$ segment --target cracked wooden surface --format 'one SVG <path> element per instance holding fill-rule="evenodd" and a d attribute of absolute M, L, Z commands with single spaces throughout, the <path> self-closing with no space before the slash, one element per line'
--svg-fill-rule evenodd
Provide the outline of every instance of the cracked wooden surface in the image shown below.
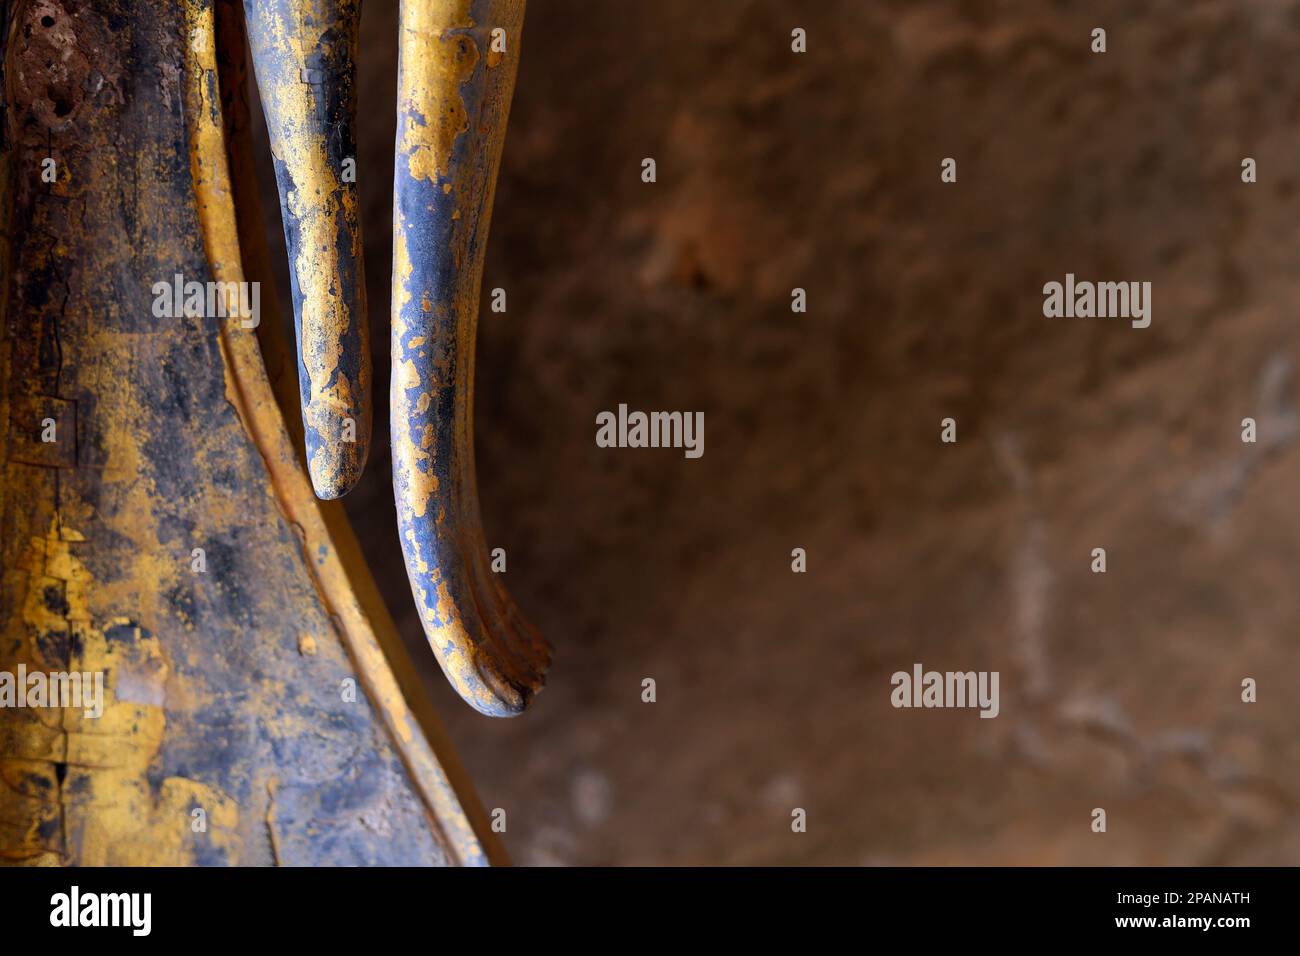
<path fill-rule="evenodd" d="M 10 99 L 3 164 L 5 214 L 22 228 L 6 230 L 4 322 L 0 346 L 0 416 L 5 421 L 0 519 L 0 669 L 98 669 L 105 674 L 107 705 L 98 723 L 68 709 L 0 709 L 0 861 L 21 864 L 473 864 L 499 858 L 485 820 L 426 702 L 410 693 L 409 662 L 394 652 L 395 634 L 340 513 L 318 505 L 286 435 L 253 335 L 236 320 L 154 317 L 152 283 L 179 272 L 196 279 L 240 280 L 234 183 L 225 175 L 211 3 L 17 4 L 4 62 L 8 78 L 25 69 L 22 96 Z M 75 103 L 63 96 L 63 77 L 33 39 L 42 29 L 61 31 L 108 66 Z M 58 441 L 39 441 L 40 415 L 56 420 Z M 41 181 L 41 159 L 57 157 L 57 181 Z"/>

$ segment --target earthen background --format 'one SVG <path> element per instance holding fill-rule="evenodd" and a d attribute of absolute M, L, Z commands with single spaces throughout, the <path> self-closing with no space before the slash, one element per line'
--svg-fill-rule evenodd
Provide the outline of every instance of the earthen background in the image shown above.
<path fill-rule="evenodd" d="M 431 671 L 428 686 L 487 807 L 507 810 L 506 848 L 522 864 L 1291 864 L 1300 862 L 1297 630 L 1300 624 L 1296 355 L 1300 202 L 1300 4 L 1293 2 L 729 2 L 532 0 L 497 196 L 484 287 L 508 289 L 508 313 L 481 313 L 476 411 L 478 467 L 488 544 L 507 548 L 509 589 L 556 649 L 548 688 L 523 718 L 496 722 L 470 711 Z M 379 414 L 368 474 L 346 504 L 411 650 L 430 662 L 407 587 L 392 511 L 386 417 L 396 3 L 368 0 L 362 23 L 360 161 Z M 889 676 L 918 662 L 937 670 L 1000 670 L 1002 714 L 892 709 Z M 1082 279 L 1152 281 L 1154 324 L 1042 317 L 1042 285 L 1070 271 Z M 595 447 L 595 415 L 618 406 L 705 412 L 705 455 Z M 958 444 L 939 443 L 940 419 L 958 420 Z M 1259 444 L 1241 444 L 1242 417 L 1258 419 Z M 940 184 L 939 162 L 958 159 L 958 183 Z M 807 29 L 809 53 L 790 53 L 792 27 Z M 1109 573 L 1090 573 L 1092 548 L 1107 548 Z M 808 290 L 808 314 L 789 311 L 794 286 Z M 1245 676 L 1259 681 L 1259 703 L 1239 701 Z M 1108 53 L 1089 52 L 1095 26 L 1108 29 Z M 1240 161 L 1257 159 L 1259 183 L 1241 183 Z M 791 548 L 807 549 L 808 573 L 791 573 Z M 791 833 L 791 808 L 807 809 L 808 833 Z M 1108 810 L 1108 833 L 1090 832 L 1092 808 Z M 658 160 L 658 183 L 640 182 L 644 156 Z M 657 680 L 658 702 L 641 703 L 642 678 Z M 272 246 L 284 247 L 271 203 Z"/>

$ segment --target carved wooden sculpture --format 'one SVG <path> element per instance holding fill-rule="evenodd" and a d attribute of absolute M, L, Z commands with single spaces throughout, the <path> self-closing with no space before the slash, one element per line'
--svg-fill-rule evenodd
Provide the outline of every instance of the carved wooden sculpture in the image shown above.
<path fill-rule="evenodd" d="M 249 39 L 274 162 L 289 260 L 307 464 L 316 493 L 327 500 L 347 493 L 359 478 L 367 458 L 371 427 L 371 369 L 363 261 L 355 172 L 355 62 L 361 4 L 355 0 L 245 0 Z"/>
<path fill-rule="evenodd" d="M 356 193 L 341 167 L 351 156 L 357 3 L 338 0 L 161 0 L 25 0 L 4 6 L 3 285 L 0 364 L 3 482 L 0 497 L 0 672 L 103 673 L 103 716 L 73 706 L 0 707 L 0 862 L 27 864 L 485 863 L 501 857 L 482 811 L 444 738 L 336 501 L 351 486 L 364 463 L 370 428 L 370 377 Z M 548 651 L 488 572 L 474 484 L 471 407 L 474 328 L 491 199 L 518 50 L 522 2 L 403 2 L 395 215 L 393 394 L 394 482 L 407 565 L 430 645 L 458 692 L 485 714 L 517 714 L 540 688 Z M 244 12 L 284 205 L 297 343 L 283 341 L 267 294 L 256 330 L 240 309 L 241 283 L 268 278 L 250 162 L 244 52 Z M 278 404 L 264 362 L 298 352 L 305 456 L 295 452 L 297 410 Z M 215 296 L 219 308 L 159 315 L 160 291 L 178 276 Z M 491 48 L 495 28 L 505 30 L 506 55 Z"/>
<path fill-rule="evenodd" d="M 482 271 L 493 192 L 516 69 L 523 3 L 510 0 L 446 3 L 435 0 L 403 0 L 401 20 L 393 250 L 391 423 L 396 504 L 405 562 L 426 635 L 452 685 L 479 711 L 496 716 L 520 713 L 540 689 L 549 658 L 548 646 L 515 609 L 498 576 L 490 573 L 479 513 L 472 440 L 474 347 Z"/>

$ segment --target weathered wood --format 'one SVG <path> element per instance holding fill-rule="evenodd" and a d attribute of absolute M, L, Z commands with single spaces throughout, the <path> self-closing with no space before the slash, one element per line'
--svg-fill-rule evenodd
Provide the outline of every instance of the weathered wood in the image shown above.
<path fill-rule="evenodd" d="M 371 366 L 360 221 L 355 173 L 355 67 L 360 0 L 244 0 L 249 36 L 279 189 L 293 302 L 307 465 L 317 494 L 327 500 L 346 494 L 359 478 L 367 460 L 371 429 Z"/>
<path fill-rule="evenodd" d="M 398 119 L 395 170 L 390 404 L 395 498 L 405 562 L 426 635 L 447 677 L 466 701 L 486 715 L 509 716 L 522 712 L 541 689 L 550 657 L 549 646 L 520 614 L 488 562 L 479 509 L 473 447 L 473 373 L 479 296 L 494 189 L 517 67 L 524 10 L 523 0 L 477 0 L 455 4 L 438 0 L 402 0 L 399 46 Z"/>
<path fill-rule="evenodd" d="M 3 153 L 5 236 L 0 362 L 3 486 L 0 490 L 0 670 L 103 672 L 104 714 L 95 720 L 76 708 L 0 709 L 0 861 L 21 864 L 474 864 L 500 857 L 485 819 L 424 701 L 415 700 L 410 666 L 340 515 L 315 501 L 268 383 L 254 334 L 235 318 L 154 316 L 152 286 L 177 274 L 200 282 L 244 280 L 220 99 L 212 5 L 204 0 L 26 0 L 14 7 L 6 32 L 7 136 Z M 56 160 L 57 181 L 44 184 L 40 174 L 47 156 Z M 55 422 L 57 441 L 40 441 L 45 419 Z"/>

